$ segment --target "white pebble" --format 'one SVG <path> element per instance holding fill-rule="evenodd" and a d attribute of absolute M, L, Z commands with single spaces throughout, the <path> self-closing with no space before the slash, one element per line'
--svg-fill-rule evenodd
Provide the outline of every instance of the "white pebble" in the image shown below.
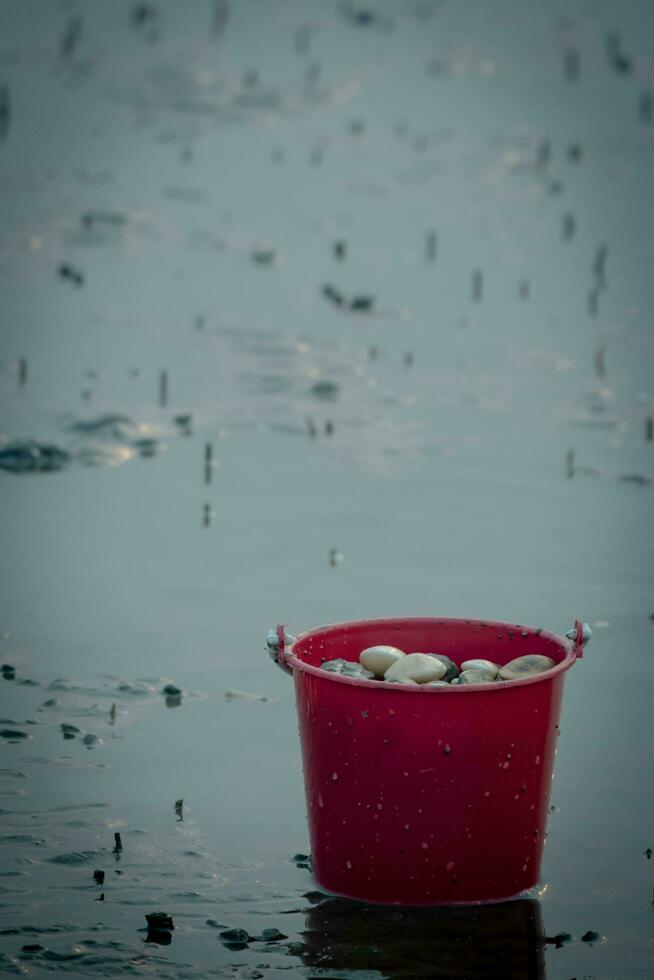
<path fill-rule="evenodd" d="M 497 673 L 486 670 L 476 669 L 471 668 L 461 672 L 458 679 L 459 684 L 463 685 L 467 685 L 487 683 L 493 683 L 497 677 Z"/>
<path fill-rule="evenodd" d="M 492 673 L 494 677 L 497 677 L 500 669 L 498 665 L 488 660 L 482 659 L 474 659 L 463 662 L 461 665 L 461 671 L 472 670 L 479 670 Z"/>
<path fill-rule="evenodd" d="M 359 661 L 364 668 L 370 671 L 378 678 L 382 678 L 387 670 L 391 666 L 399 659 L 404 657 L 405 653 L 401 650 L 392 646 L 386 645 L 377 645 L 363 650 L 359 656 Z"/>
<path fill-rule="evenodd" d="M 541 655 L 526 655 L 515 659 L 500 668 L 500 677 L 505 680 L 519 679 L 538 674 L 550 669 L 555 666 L 555 661 L 548 657 Z"/>
<path fill-rule="evenodd" d="M 407 678 L 417 683 L 422 684 L 442 679 L 447 670 L 446 664 L 424 653 L 411 653 L 395 661 L 389 668 L 384 676 L 386 681 L 398 682 L 400 678 Z"/>

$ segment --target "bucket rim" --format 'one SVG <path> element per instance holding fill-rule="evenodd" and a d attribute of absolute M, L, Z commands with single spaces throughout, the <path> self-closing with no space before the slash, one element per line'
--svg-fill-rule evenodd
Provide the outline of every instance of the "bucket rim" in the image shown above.
<path fill-rule="evenodd" d="M 290 667 L 330 682 L 350 685 L 363 686 L 381 693 L 380 689 L 411 695 L 416 693 L 440 695 L 449 694 L 473 694 L 483 692 L 498 692 L 548 681 L 570 669 L 579 657 L 574 642 L 542 628 L 493 620 L 453 617 L 415 617 L 392 617 L 338 622 L 321 626 L 299 633 L 285 650 L 284 658 Z M 526 631 L 532 635 L 549 639 L 566 651 L 566 657 L 552 668 L 530 677 L 505 681 L 465 685 L 434 687 L 387 682 L 362 678 L 352 678 L 334 673 L 306 663 L 293 653 L 294 646 L 307 638 L 334 631 L 363 625 L 372 626 L 396 623 L 400 619 L 407 624 L 432 622 L 436 625 L 454 624 L 477 625 L 484 627 Z"/>

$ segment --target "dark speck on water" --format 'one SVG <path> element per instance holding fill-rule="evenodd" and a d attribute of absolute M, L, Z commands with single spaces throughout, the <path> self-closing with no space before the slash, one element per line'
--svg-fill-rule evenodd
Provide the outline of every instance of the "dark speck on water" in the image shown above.
<path fill-rule="evenodd" d="M 5 83 L 0 86 L 0 142 L 4 141 L 9 133 L 10 119 L 11 114 L 9 88 Z"/>
<path fill-rule="evenodd" d="M 375 301 L 373 296 L 357 296 L 352 298 L 349 305 L 351 310 L 355 312 L 368 312 L 372 310 Z"/>
<path fill-rule="evenodd" d="M 174 930 L 173 918 L 168 914 L 161 911 L 155 911 L 145 915 L 149 930 Z"/>
<path fill-rule="evenodd" d="M 68 263 L 62 263 L 58 268 L 58 273 L 61 278 L 70 282 L 79 289 L 84 284 L 85 278 L 84 273 L 78 268 Z"/>
<path fill-rule="evenodd" d="M 55 445 L 39 443 L 35 441 L 11 443 L 0 450 L 0 469 L 16 474 L 37 473 L 47 473 L 60 471 L 70 462 L 71 457 L 68 452 Z"/>
<path fill-rule="evenodd" d="M 220 936 L 222 942 L 225 947 L 234 951 L 246 949 L 248 945 L 253 939 L 246 930 L 239 928 L 231 928 L 226 930 L 221 931 Z"/>
<path fill-rule="evenodd" d="M 72 58 L 81 40 L 83 28 L 83 19 L 79 16 L 73 16 L 68 22 L 60 39 L 59 44 L 59 54 L 63 60 L 68 60 Z"/>
<path fill-rule="evenodd" d="M 10 742 L 18 742 L 32 737 L 27 733 L 16 729 L 2 728 L 0 731 L 0 738 Z"/>
<path fill-rule="evenodd" d="M 322 287 L 323 295 L 335 305 L 342 307 L 346 301 L 344 295 L 334 285 L 327 284 Z"/>

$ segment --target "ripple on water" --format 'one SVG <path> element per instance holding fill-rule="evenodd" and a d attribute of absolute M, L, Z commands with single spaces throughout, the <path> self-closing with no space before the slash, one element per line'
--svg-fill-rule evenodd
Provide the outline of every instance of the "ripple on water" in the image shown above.
<path fill-rule="evenodd" d="M 106 852 L 99 850 L 91 850 L 87 851 L 76 851 L 64 853 L 47 859 L 48 863 L 73 867 L 86 864 L 97 861 L 102 858 L 106 858 Z"/>

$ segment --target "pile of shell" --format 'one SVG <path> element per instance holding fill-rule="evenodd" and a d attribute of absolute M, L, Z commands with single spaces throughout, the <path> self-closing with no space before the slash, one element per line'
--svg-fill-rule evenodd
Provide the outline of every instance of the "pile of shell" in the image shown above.
<path fill-rule="evenodd" d="M 321 665 L 324 670 L 359 679 L 375 679 L 406 685 L 436 687 L 483 684 L 521 679 L 541 673 L 555 666 L 555 661 L 548 657 L 535 654 L 519 657 L 502 666 L 485 659 L 470 659 L 458 666 L 447 655 L 419 652 L 407 653 L 393 646 L 377 645 L 361 651 L 358 663 L 341 659 L 326 661 Z"/>

